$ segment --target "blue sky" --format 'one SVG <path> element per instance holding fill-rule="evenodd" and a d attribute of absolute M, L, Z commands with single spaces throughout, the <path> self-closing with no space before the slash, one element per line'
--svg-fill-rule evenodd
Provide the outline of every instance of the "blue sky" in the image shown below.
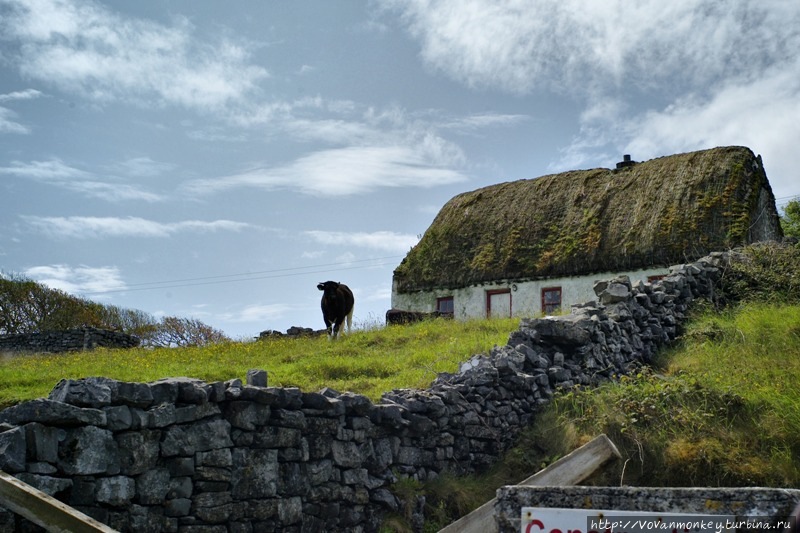
<path fill-rule="evenodd" d="M 0 268 L 97 301 L 164 315 L 198 318 L 236 338 L 253 337 L 263 330 L 298 326 L 323 328 L 316 283 L 330 279 L 349 284 L 356 295 L 355 322 L 364 326 L 381 322 L 390 305 L 391 273 L 447 200 L 459 193 L 491 184 L 574 169 L 611 167 L 627 152 L 636 160 L 723 145 L 744 145 L 761 154 L 779 205 L 799 195 L 800 83 L 800 4 L 783 0 L 731 1 L 456 0 L 297 1 L 293 2 L 178 0 L 148 1 L 0 0 Z"/>

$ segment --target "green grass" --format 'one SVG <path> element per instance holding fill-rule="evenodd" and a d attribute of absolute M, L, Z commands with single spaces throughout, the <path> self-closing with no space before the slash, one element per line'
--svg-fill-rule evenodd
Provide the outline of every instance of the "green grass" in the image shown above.
<path fill-rule="evenodd" d="M 606 433 L 623 449 L 626 461 L 609 471 L 603 479 L 604 483 L 661 486 L 767 486 L 800 487 L 800 310 L 799 305 L 751 303 L 723 313 L 707 310 L 692 319 L 681 343 L 662 354 L 658 365 L 604 386 L 591 394 L 571 393 L 561 397 L 551 406 L 559 425 L 583 440 L 600 433 Z"/>
<path fill-rule="evenodd" d="M 378 401 L 382 393 L 398 388 L 426 388 L 439 372 L 455 372 L 459 363 L 478 353 L 485 353 L 495 345 L 505 345 L 509 335 L 518 325 L 518 319 L 457 321 L 439 319 L 410 325 L 358 330 L 332 343 L 323 337 L 293 339 L 281 338 L 249 343 L 235 342 L 193 348 L 112 350 L 108 349 L 56 355 L 19 355 L 0 358 L 0 407 L 47 395 L 59 379 L 101 376 L 126 381 L 147 382 L 166 377 L 186 376 L 211 381 L 223 381 L 235 378 L 244 379 L 247 369 L 267 369 L 270 386 L 299 387 L 306 391 L 317 391 L 324 387 L 359 393 Z"/>

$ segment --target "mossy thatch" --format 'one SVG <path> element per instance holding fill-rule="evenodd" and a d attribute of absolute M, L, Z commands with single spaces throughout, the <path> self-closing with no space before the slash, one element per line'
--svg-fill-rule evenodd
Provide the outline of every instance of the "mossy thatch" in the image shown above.
<path fill-rule="evenodd" d="M 668 265 L 694 259 L 713 251 L 781 236 L 774 198 L 761 162 L 747 147 L 725 147 L 658 158 L 617 170 L 599 169 L 575 171 L 494 185 L 458 195 L 444 206 L 419 242 L 393 273 L 398 292 L 441 288 L 454 288 L 482 282 L 622 271 L 659 265 Z"/>

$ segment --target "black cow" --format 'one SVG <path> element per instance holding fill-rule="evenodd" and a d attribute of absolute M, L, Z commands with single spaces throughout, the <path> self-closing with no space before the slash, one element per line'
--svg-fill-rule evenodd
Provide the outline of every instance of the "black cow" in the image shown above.
<path fill-rule="evenodd" d="M 343 323 L 347 319 L 347 331 L 350 332 L 352 321 L 354 302 L 354 297 L 352 291 L 345 285 L 338 282 L 330 281 L 317 284 L 318 289 L 323 292 L 321 304 L 324 319 L 328 333 L 329 339 L 334 339 L 338 337 Z"/>

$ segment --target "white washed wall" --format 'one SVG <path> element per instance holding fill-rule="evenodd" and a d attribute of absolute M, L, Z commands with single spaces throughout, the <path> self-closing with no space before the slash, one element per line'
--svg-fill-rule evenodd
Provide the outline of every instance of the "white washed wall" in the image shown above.
<path fill-rule="evenodd" d="M 639 280 L 646 281 L 649 276 L 668 274 L 668 267 L 660 267 L 617 273 L 600 273 L 587 276 L 576 276 L 528 281 L 513 281 L 490 283 L 452 290 L 443 289 L 410 293 L 398 293 L 394 287 L 392 294 L 392 308 L 408 311 L 423 312 L 435 312 L 437 298 L 453 296 L 454 302 L 454 315 L 456 319 L 481 318 L 486 317 L 487 291 L 511 289 L 511 303 L 512 315 L 518 317 L 527 317 L 541 314 L 541 292 L 543 288 L 562 287 L 562 309 L 568 310 L 571 305 L 597 299 L 593 289 L 594 281 L 611 279 L 619 275 L 627 275 L 634 284 Z"/>

